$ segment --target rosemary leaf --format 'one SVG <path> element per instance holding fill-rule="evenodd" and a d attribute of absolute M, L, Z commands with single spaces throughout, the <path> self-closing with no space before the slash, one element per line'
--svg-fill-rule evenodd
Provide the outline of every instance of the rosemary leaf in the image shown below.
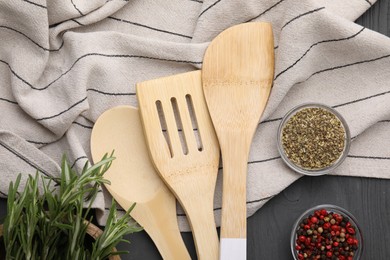
<path fill-rule="evenodd" d="M 61 174 L 60 178 L 45 177 L 38 173 L 27 178 L 24 190 L 19 193 L 21 178 L 20 173 L 15 181 L 10 183 L 8 192 L 7 215 L 3 224 L 3 234 L 7 260 L 16 259 L 40 260 L 53 259 L 65 260 L 72 259 L 104 259 L 112 254 L 112 249 L 120 242 L 124 241 L 123 235 L 139 231 L 140 228 L 130 223 L 132 219 L 129 214 L 133 207 L 128 210 L 127 214 L 118 220 L 116 214 L 116 204 L 113 202 L 103 235 L 93 242 L 91 247 L 85 248 L 85 242 L 87 231 L 87 224 L 93 220 L 91 213 L 92 204 L 96 198 L 100 185 L 110 183 L 103 178 L 104 173 L 108 170 L 114 159 L 112 152 L 110 156 L 106 154 L 101 161 L 92 166 L 85 164 L 80 175 L 72 169 L 64 156 L 61 165 Z M 53 183 L 58 184 L 56 189 Z M 39 190 L 39 186 L 44 187 Z M 124 252 L 115 252 L 119 254 Z"/>

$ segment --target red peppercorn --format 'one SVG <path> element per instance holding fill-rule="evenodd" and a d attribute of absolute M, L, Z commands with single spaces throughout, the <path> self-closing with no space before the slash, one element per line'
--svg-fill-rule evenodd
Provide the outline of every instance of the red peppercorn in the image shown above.
<path fill-rule="evenodd" d="M 338 214 L 334 214 L 334 218 L 335 218 L 337 222 L 341 222 L 343 218 L 342 217 L 342 216 Z"/>
<path fill-rule="evenodd" d="M 351 245 L 355 242 L 354 241 L 353 238 L 349 237 L 347 240 L 347 243 Z"/>
<path fill-rule="evenodd" d="M 347 229 L 348 233 L 353 234 L 355 234 L 355 230 L 351 227 L 350 227 L 348 228 Z"/>
<path fill-rule="evenodd" d="M 317 217 L 313 217 L 310 219 L 312 223 L 316 224 L 318 221 Z"/>
<path fill-rule="evenodd" d="M 340 230 L 340 226 L 336 225 L 332 225 L 331 228 L 332 231 L 339 231 Z"/>
<path fill-rule="evenodd" d="M 328 213 L 325 209 L 321 209 L 320 211 L 321 215 L 323 215 L 324 216 L 328 214 Z"/>
<path fill-rule="evenodd" d="M 329 229 L 331 225 L 329 222 L 325 222 L 327 223 L 324 223 L 323 228 L 325 229 Z"/>
<path fill-rule="evenodd" d="M 345 260 L 345 256 L 341 255 L 340 254 L 338 258 L 340 259 L 338 260 Z"/>
<path fill-rule="evenodd" d="M 307 230 L 311 228 L 310 227 L 309 225 L 305 225 L 304 228 L 305 229 Z"/>
<path fill-rule="evenodd" d="M 349 260 L 353 260 L 353 256 L 348 256 L 347 260 L 348 259 Z"/>
<path fill-rule="evenodd" d="M 338 247 L 339 245 L 339 244 L 336 240 L 334 243 L 333 241 L 333 246 Z"/>
<path fill-rule="evenodd" d="M 331 251 L 327 251 L 326 256 L 329 258 L 331 258 L 333 254 Z"/>
<path fill-rule="evenodd" d="M 299 236 L 299 241 L 301 242 L 305 242 L 306 238 L 306 237 L 302 235 L 303 236 Z"/>
<path fill-rule="evenodd" d="M 332 248 L 332 244 L 331 246 L 330 244 L 326 246 L 326 249 L 330 250 Z"/>
<path fill-rule="evenodd" d="M 358 245 L 358 241 L 359 240 L 355 239 L 353 240 L 353 244 Z"/>
<path fill-rule="evenodd" d="M 304 258 L 303 254 L 298 254 L 298 258 L 299 260 L 303 260 Z"/>

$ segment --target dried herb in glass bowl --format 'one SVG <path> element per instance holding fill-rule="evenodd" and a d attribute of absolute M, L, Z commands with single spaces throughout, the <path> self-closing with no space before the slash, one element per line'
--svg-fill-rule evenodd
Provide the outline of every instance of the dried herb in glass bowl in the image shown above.
<path fill-rule="evenodd" d="M 345 121 L 339 113 L 333 109 L 324 105 L 318 104 L 306 104 L 295 108 L 288 113 L 284 118 L 279 128 L 278 139 L 279 150 L 284 161 L 292 168 L 298 172 L 310 175 L 319 175 L 324 174 L 332 170 L 339 165 L 348 153 L 350 140 L 348 127 Z"/>

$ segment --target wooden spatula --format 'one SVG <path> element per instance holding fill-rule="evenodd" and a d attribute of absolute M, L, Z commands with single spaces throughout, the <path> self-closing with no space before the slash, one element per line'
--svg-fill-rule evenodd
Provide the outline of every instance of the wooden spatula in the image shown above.
<path fill-rule="evenodd" d="M 266 105 L 270 92 L 273 80 L 274 68 L 274 51 L 272 27 L 267 23 L 247 23 L 231 27 L 224 31 L 213 40 L 207 49 L 204 58 L 202 70 L 202 76 L 204 93 L 208 107 L 218 138 L 221 149 L 223 164 L 223 191 L 221 229 L 221 259 L 246 259 L 246 181 L 248 156 L 253 136 Z"/>
<path fill-rule="evenodd" d="M 189 255 L 178 228 L 176 212 L 176 202 L 175 198 L 157 174 L 149 157 L 143 133 L 142 126 L 139 116 L 138 109 L 128 106 L 120 106 L 109 110 L 102 114 L 94 125 L 91 138 L 91 149 L 93 160 L 100 160 L 105 153 L 115 150 L 114 155 L 116 158 L 113 162 L 109 170 L 105 173 L 104 177 L 110 181 L 112 185 L 106 185 L 106 187 L 118 203 L 126 210 L 131 207 L 134 202 L 138 203 L 130 214 L 145 230 L 153 240 L 161 255 L 165 259 L 174 259 L 178 260 L 187 259 L 191 259 Z"/>
<path fill-rule="evenodd" d="M 202 260 L 211 260 L 218 259 L 219 244 L 213 211 L 213 200 L 219 161 L 219 148 L 216 136 L 207 109 L 202 90 L 200 71 L 196 71 L 144 82 L 137 84 L 137 93 L 144 130 L 151 156 L 156 168 L 167 185 L 173 192 L 185 211 L 193 232 L 198 258 Z"/>

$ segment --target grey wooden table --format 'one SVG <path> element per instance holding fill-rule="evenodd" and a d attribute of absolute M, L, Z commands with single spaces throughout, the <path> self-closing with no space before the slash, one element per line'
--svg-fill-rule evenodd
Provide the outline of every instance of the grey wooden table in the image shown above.
<path fill-rule="evenodd" d="M 385 260 L 390 259 L 390 180 L 327 176 L 320 177 L 303 177 L 275 197 L 248 219 L 248 259 L 281 260 L 288 260 L 292 258 L 289 245 L 291 228 L 295 219 L 305 210 L 314 205 L 327 203 L 341 206 L 353 213 L 361 225 L 364 241 L 364 247 L 363 260 Z M 390 0 L 380 0 L 356 22 L 390 37 Z M 121 244 L 118 249 L 127 250 L 131 253 L 121 257 L 125 260 L 136 259 L 162 259 L 153 243 L 144 231 L 127 237 L 132 244 Z M 182 235 L 193 259 L 197 259 L 191 233 L 183 233 Z M 0 218 L 6 214 L 6 202 L 3 198 L 0 202 Z"/>

